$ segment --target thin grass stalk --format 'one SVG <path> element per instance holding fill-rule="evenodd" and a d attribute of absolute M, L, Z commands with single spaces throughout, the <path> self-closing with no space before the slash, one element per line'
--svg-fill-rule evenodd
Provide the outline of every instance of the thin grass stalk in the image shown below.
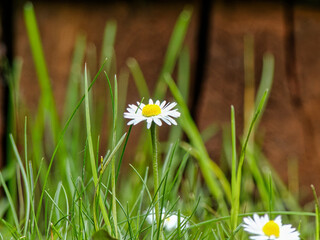
<path fill-rule="evenodd" d="M 52 127 L 52 134 L 54 138 L 56 144 L 58 140 L 58 134 L 60 131 L 59 120 L 52 91 L 50 84 L 50 79 L 47 68 L 43 51 L 37 24 L 35 15 L 32 3 L 28 2 L 24 8 L 24 14 L 28 36 L 30 41 L 31 49 L 37 73 L 42 95 L 40 99 L 44 101 L 44 107 L 49 111 Z M 63 161 L 60 162 L 63 164 Z"/>
<path fill-rule="evenodd" d="M 132 124 L 129 128 L 125 141 L 121 154 L 118 165 L 116 175 L 116 179 L 115 177 L 116 182 L 117 182 L 120 171 L 121 164 L 123 159 L 124 154 L 128 141 L 131 131 L 133 125 Z"/>
<path fill-rule="evenodd" d="M 23 191 L 21 176 L 20 172 L 20 168 L 18 167 L 16 167 L 16 172 L 15 177 L 16 175 L 17 189 L 18 203 L 18 207 L 17 211 L 19 214 L 19 220 L 21 221 L 25 212 L 24 196 Z"/>
<path fill-rule="evenodd" d="M 248 34 L 244 36 L 244 50 L 243 54 L 244 58 L 244 104 L 243 108 L 244 116 L 243 134 L 247 133 L 255 110 L 255 72 L 254 65 L 255 61 L 254 56 L 254 38 L 252 34 Z M 255 128 L 253 128 L 248 143 L 247 151 L 246 155 L 246 159 L 257 183 L 258 188 L 266 207 L 268 192 L 261 173 L 257 165 L 255 157 L 254 148 Z"/>
<path fill-rule="evenodd" d="M 315 217 L 316 215 L 315 222 L 315 240 L 319 240 L 320 236 L 320 223 L 319 206 L 319 201 L 314 185 L 312 184 L 311 186 L 312 192 L 314 196 L 315 202 Z"/>
<path fill-rule="evenodd" d="M 143 184 L 140 194 L 140 199 L 139 197 L 140 201 L 139 206 L 137 213 L 137 217 L 136 226 L 139 226 L 140 222 L 140 218 L 142 207 L 144 197 L 144 193 L 146 190 L 145 191 L 146 187 L 146 186 L 147 185 Z M 148 174 L 148 172 L 149 168 L 146 168 L 145 176 L 144 178 L 144 182 L 147 182 Z M 138 239 L 139 232 L 138 232 L 135 238 Z"/>
<path fill-rule="evenodd" d="M 87 88 L 88 84 L 87 73 L 87 68 L 85 65 L 85 70 L 84 74 L 85 80 L 85 99 L 86 119 L 86 123 L 87 137 L 89 152 L 89 158 L 91 166 L 92 174 L 94 183 L 96 188 L 98 183 L 98 179 L 97 170 L 96 166 L 92 140 L 91 131 L 90 115 L 89 108 L 89 100 Z"/>
<path fill-rule="evenodd" d="M 141 69 L 137 61 L 133 58 L 129 58 L 127 61 L 127 65 L 130 70 L 134 80 L 137 87 L 138 92 L 140 97 L 144 97 L 147 99 L 151 98 L 150 97 L 150 93 L 148 88 L 147 83 L 145 79 Z"/>
<path fill-rule="evenodd" d="M 171 36 L 167 49 L 163 66 L 159 77 L 157 83 L 156 88 L 154 94 L 155 99 L 162 99 L 165 95 L 167 89 L 167 85 L 165 79 L 165 74 L 172 74 L 173 71 L 180 52 L 182 48 L 183 44 L 191 18 L 192 14 L 192 10 L 190 7 L 186 7 L 181 13 L 176 23 Z"/>
<path fill-rule="evenodd" d="M 263 96 L 266 89 L 270 89 L 268 90 L 271 91 L 274 77 L 274 71 L 275 63 L 274 56 L 269 53 L 265 53 L 263 57 L 263 61 L 261 78 L 255 101 L 255 110 L 258 108 L 260 99 L 262 99 Z M 255 123 L 256 129 L 259 125 L 259 118 L 256 124 Z M 265 106 L 264 106 L 261 111 L 263 115 L 263 113 L 265 108 Z M 268 99 L 268 95 L 266 100 L 267 101 Z"/>
<path fill-rule="evenodd" d="M 185 102 L 188 102 L 189 91 L 190 79 L 190 59 L 189 52 L 187 47 L 184 47 L 181 52 L 179 56 L 178 63 L 177 84 L 183 98 Z M 170 128 L 170 131 L 168 139 L 168 143 L 176 142 L 179 138 L 180 141 L 182 137 L 182 129 L 180 125 L 177 125 L 177 126 Z M 179 166 L 180 162 L 180 158 L 179 154 L 175 154 L 173 161 L 173 166 L 175 167 Z M 173 170 L 169 173 L 169 179 L 172 179 Z"/>
<path fill-rule="evenodd" d="M 91 166 L 92 174 L 95 187 L 96 190 L 97 188 L 97 194 L 99 195 L 98 200 L 99 198 L 99 205 L 106 225 L 110 233 L 111 231 L 111 227 L 107 212 L 105 207 L 104 202 L 100 194 L 99 182 L 98 179 L 97 170 L 95 162 L 95 158 L 94 153 L 92 139 L 91 134 L 90 113 L 89 107 L 88 88 L 87 69 L 85 65 L 85 70 L 84 74 L 85 78 L 85 100 L 86 120 L 86 125 L 88 142 L 89 152 L 89 158 Z M 97 223 L 96 226 L 98 226 Z"/>
<path fill-rule="evenodd" d="M 248 132 L 248 130 L 253 115 L 255 99 L 255 90 L 254 67 L 254 40 L 252 35 L 246 35 L 244 38 L 244 81 L 245 85 L 244 92 L 244 133 Z M 253 131 L 249 140 L 249 144 L 251 147 L 253 143 L 254 133 Z"/>
<path fill-rule="evenodd" d="M 151 139 L 153 155 L 152 159 L 153 167 L 154 190 L 155 196 L 154 194 L 155 204 L 155 211 L 157 226 L 160 233 L 160 238 L 162 235 L 160 219 L 161 217 L 159 201 L 160 201 L 159 191 L 159 184 L 158 155 L 158 146 L 157 137 L 156 124 L 153 122 L 152 122 L 150 130 L 151 135 Z"/>
<path fill-rule="evenodd" d="M 320 224 L 319 209 L 319 205 L 317 204 L 315 204 L 315 212 L 316 216 L 315 221 L 316 228 L 315 229 L 315 240 L 319 240 L 320 236 Z"/>
<path fill-rule="evenodd" d="M 270 216 L 272 219 L 272 215 L 271 213 L 273 212 L 274 208 L 274 191 L 273 187 L 272 176 L 270 172 L 268 179 L 268 196 L 269 194 L 268 199 L 269 199 L 268 204 L 268 208 L 270 212 Z"/>
<path fill-rule="evenodd" d="M 31 204 L 32 217 L 30 221 L 29 227 L 30 229 L 31 235 L 33 235 L 33 231 L 36 230 L 39 238 L 40 236 L 40 231 L 38 225 L 38 224 L 36 221 L 36 217 L 35 208 L 34 204 L 35 204 L 34 198 L 35 194 L 35 188 L 36 182 L 34 182 L 33 174 L 33 170 L 31 161 L 29 161 L 29 171 L 28 169 L 29 175 L 29 179 L 31 194 Z M 41 165 L 39 170 L 40 172 L 41 170 Z"/>
<path fill-rule="evenodd" d="M 191 116 L 187 106 L 183 99 L 181 94 L 170 75 L 166 75 L 165 79 L 170 89 L 170 90 L 178 104 L 180 108 L 181 114 L 180 120 L 178 120 L 181 126 L 187 135 L 190 140 L 192 145 L 197 149 L 199 156 L 198 160 L 201 171 L 211 193 L 216 198 L 219 203 L 219 207 L 223 213 L 228 214 L 227 205 L 224 198 L 222 189 L 214 175 L 210 167 L 210 162 L 211 160 L 209 156 L 200 134 Z M 227 194 L 229 189 L 224 189 Z"/>
<path fill-rule="evenodd" d="M 37 212 L 37 221 L 39 220 L 40 212 L 42 204 L 42 202 L 45 190 L 49 176 L 50 171 L 53 163 L 54 158 L 58 150 L 63 138 L 66 131 L 71 121 L 74 117 L 80 106 L 85 98 L 85 95 L 83 95 L 66 123 L 61 133 L 58 141 L 51 158 L 50 161 L 46 174 L 44 181 L 38 207 Z M 95 77 L 86 91 L 89 92 L 95 82 L 100 74 L 106 61 L 105 61 L 100 68 L 98 72 Z"/>
<path fill-rule="evenodd" d="M 17 181 L 15 175 L 16 170 L 16 166 L 12 149 L 10 142 L 9 135 L 12 134 L 16 136 L 18 129 L 17 130 L 18 125 L 17 122 L 19 118 L 18 111 L 19 87 L 19 83 L 22 65 L 22 60 L 14 60 L 12 67 L 10 67 L 9 62 L 3 59 L 1 66 L 4 75 L 4 79 L 7 79 L 6 83 L 9 89 L 9 91 L 7 107 L 6 124 L 4 136 L 5 136 L 5 148 L 7 163 L 4 171 L 2 172 L 5 180 L 9 180 L 7 184 L 8 184 L 8 188 L 11 193 L 12 201 L 17 202 L 18 195 L 17 194 Z M 13 218 L 10 211 L 7 214 L 6 218 L 10 223 Z"/>
<path fill-rule="evenodd" d="M 2 186 L 7 197 L 12 214 L 16 229 L 19 234 L 21 233 L 21 231 L 17 214 L 15 208 L 14 203 L 11 196 L 10 192 L 5 183 L 5 181 L 1 172 L 0 173 L 0 182 Z"/>
<path fill-rule="evenodd" d="M 112 211 L 114 223 L 115 233 L 116 238 L 118 238 L 118 232 L 117 217 L 116 188 L 116 181 L 115 162 L 115 156 L 113 156 L 111 162 L 111 171 L 112 177 L 111 175 L 112 187 Z M 117 116 L 118 96 L 117 79 L 115 75 L 114 84 L 114 90 L 113 109 L 113 126 L 112 135 L 113 133 L 112 142 L 112 150 L 115 146 L 116 144 L 117 130 L 116 132 L 117 126 Z"/>
<path fill-rule="evenodd" d="M 254 40 L 252 35 L 247 35 L 244 39 L 244 60 L 245 80 L 244 103 L 244 133 L 248 132 L 248 129 L 254 112 L 258 106 L 259 102 L 258 102 L 261 98 L 266 89 L 270 89 L 272 84 L 273 78 L 273 64 L 274 64 L 272 56 L 266 55 L 263 62 L 263 70 L 259 87 L 256 100 L 256 102 L 254 98 L 255 93 L 254 82 Z M 248 144 L 246 156 L 250 170 L 256 182 L 258 190 L 261 196 L 263 203 L 266 208 L 268 207 L 268 184 L 258 166 L 258 163 L 256 157 L 256 150 L 254 142 L 255 131 L 258 125 L 259 121 L 258 119 L 251 133 Z M 263 113 L 264 107 L 261 110 Z"/>
<path fill-rule="evenodd" d="M 118 79 L 118 107 L 117 105 L 118 111 L 117 131 L 117 138 L 119 138 L 122 132 L 123 132 L 126 125 L 123 123 L 125 123 L 125 119 L 123 116 L 123 114 L 125 111 L 127 103 L 128 89 L 129 76 L 129 72 L 126 70 L 121 70 Z"/>
<path fill-rule="evenodd" d="M 30 188 L 30 186 L 26 172 L 21 159 L 18 151 L 16 146 L 12 135 L 10 135 L 10 139 L 13 149 L 15 155 L 18 162 L 23 179 L 24 184 L 26 189 L 26 193 L 25 193 L 27 198 L 26 201 L 26 208 L 25 223 L 24 230 L 23 234 L 26 235 L 27 233 L 29 221 L 30 213 L 31 198 L 32 194 Z"/>
<path fill-rule="evenodd" d="M 79 35 L 76 40 L 71 64 L 70 73 L 68 80 L 68 84 L 67 88 L 64 112 L 64 120 L 67 121 L 69 113 L 73 111 L 74 106 L 76 105 L 79 94 L 79 83 L 81 78 L 82 72 L 82 66 L 85 54 L 86 44 L 86 37 L 83 35 Z"/>
<path fill-rule="evenodd" d="M 85 35 L 81 34 L 77 37 L 75 44 L 68 81 L 67 91 L 65 98 L 65 103 L 63 115 L 63 122 L 67 121 L 70 113 L 72 112 L 77 103 L 80 96 L 80 90 L 83 85 L 81 85 L 82 71 L 86 47 L 86 39 Z M 83 131 L 81 131 L 81 121 L 83 116 L 81 112 L 74 118 L 73 123 L 66 134 L 65 138 L 65 142 L 68 143 L 69 156 L 76 156 L 82 149 L 81 141 L 79 141 L 83 136 Z M 81 171 L 81 165 L 73 161 L 68 161 L 69 164 L 74 171 L 75 172 Z M 70 188 L 71 193 L 73 188 Z M 68 179 L 70 179 L 70 174 Z"/>
<path fill-rule="evenodd" d="M 109 73 L 112 61 L 113 50 L 114 46 L 115 39 L 116 37 L 117 25 L 116 21 L 112 20 L 107 22 L 104 30 L 104 34 L 102 47 L 100 63 L 101 64 L 103 63 L 104 59 L 108 59 L 109 60 L 105 67 L 106 71 Z"/>
<path fill-rule="evenodd" d="M 46 190 L 45 192 L 48 198 L 52 203 L 52 204 L 48 220 L 49 223 L 52 223 L 53 220 L 54 210 L 56 210 L 56 216 L 58 220 L 59 218 L 59 212 L 63 214 L 63 212 L 60 208 L 58 204 L 58 203 L 57 199 L 60 193 L 61 187 L 61 182 L 59 182 L 57 188 L 56 192 L 55 193 L 54 200 Z M 49 234 L 51 226 L 49 224 L 48 227 L 48 231 L 47 231 Z M 48 236 L 47 237 L 48 239 Z"/>
<path fill-rule="evenodd" d="M 39 168 L 41 163 L 42 165 L 43 163 L 42 169 L 43 167 L 44 171 L 41 171 L 39 176 L 41 181 L 43 182 L 45 178 L 45 172 L 47 171 L 48 167 L 46 163 L 47 162 L 40 163 L 41 158 L 46 154 L 44 154 L 44 150 L 42 142 L 42 139 L 44 131 L 44 111 L 45 107 L 44 106 L 44 102 L 40 101 L 38 107 L 37 113 L 34 119 L 32 119 L 31 126 L 31 136 L 33 151 L 34 158 L 35 169 Z"/>
<path fill-rule="evenodd" d="M 236 193 L 240 190 L 238 189 L 237 188 L 237 177 L 236 173 L 237 169 L 237 162 L 236 143 L 236 137 L 235 118 L 234 108 L 235 107 L 231 106 L 231 132 L 232 152 L 232 163 L 231 168 L 232 166 L 231 173 L 231 181 L 232 199 L 230 223 L 231 229 L 235 229 L 235 228 L 237 224 L 237 220 L 238 212 L 236 212 L 237 208 L 232 205 L 236 203 Z"/>
<path fill-rule="evenodd" d="M 240 156 L 239 161 L 237 172 L 236 189 L 234 195 L 231 212 L 233 213 L 233 217 L 231 225 L 231 229 L 233 233 L 234 232 L 237 226 L 237 222 L 239 213 L 240 201 L 241 186 L 242 178 L 242 169 L 244 161 L 247 148 L 247 146 L 250 136 L 252 130 L 256 121 L 260 114 L 260 112 L 265 102 L 268 92 L 269 91 L 265 91 L 265 93 L 262 98 L 252 120 L 245 140 L 243 144 Z"/>

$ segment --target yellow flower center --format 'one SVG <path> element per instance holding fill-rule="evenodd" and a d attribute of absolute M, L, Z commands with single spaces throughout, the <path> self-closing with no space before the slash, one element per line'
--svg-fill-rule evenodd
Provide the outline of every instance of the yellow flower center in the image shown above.
<path fill-rule="evenodd" d="M 161 109 L 158 105 L 154 104 L 147 104 L 149 105 L 145 105 L 142 110 L 142 115 L 146 117 L 149 117 L 159 115 L 161 113 Z"/>
<path fill-rule="evenodd" d="M 272 221 L 270 221 L 264 225 L 263 230 L 263 231 L 266 235 L 270 237 L 271 236 L 279 237 L 280 233 L 280 229 L 278 224 L 271 220 Z"/>

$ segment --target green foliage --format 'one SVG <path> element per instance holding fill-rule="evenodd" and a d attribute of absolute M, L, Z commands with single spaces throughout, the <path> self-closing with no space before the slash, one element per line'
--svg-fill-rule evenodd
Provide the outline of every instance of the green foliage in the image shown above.
<path fill-rule="evenodd" d="M 192 9 L 186 8 L 180 14 L 170 39 L 162 68 L 155 90 L 152 95 L 138 62 L 132 58 L 128 58 L 127 65 L 143 101 L 152 96 L 162 99 L 165 95 L 176 100 L 181 115 L 176 126 L 171 126 L 167 139 L 158 143 L 153 131 L 152 140 L 144 128 L 140 133 L 135 146 L 128 146 L 133 126 L 126 127 L 123 117 L 126 101 L 128 78 L 127 69 L 116 70 L 114 46 L 117 26 L 115 21 L 108 21 L 105 26 L 100 69 L 93 78 L 84 63 L 86 48 L 86 37 L 81 34 L 76 41 L 67 90 L 63 116 L 58 116 L 35 17 L 32 5 L 28 2 L 25 6 L 25 19 L 41 92 L 37 112 L 23 105 L 19 92 L 19 79 L 22 61 L 18 61 L 10 74 L 12 81 L 10 85 L 11 103 L 10 108 L 12 123 L 9 134 L 11 154 L 7 155 L 10 164 L 0 172 L 0 182 L 4 195 L 0 201 L 0 239 L 7 239 L 224 239 L 248 239 L 241 226 L 242 217 L 257 214 L 283 215 L 284 221 L 296 226 L 304 239 L 319 239 L 319 205 L 318 201 L 309 208 L 300 206 L 298 200 L 288 189 L 269 164 L 255 138 L 259 133 L 258 127 L 272 87 L 274 60 L 272 54 L 266 54 L 263 60 L 263 71 L 257 93 L 244 90 L 250 100 L 243 111 L 248 113 L 244 126 L 244 136 L 236 136 L 234 107 L 231 107 L 230 126 L 220 126 L 214 123 L 201 133 L 191 116 L 187 105 L 190 81 L 190 58 L 188 48 L 183 42 L 192 16 Z M 220 130 L 223 136 L 222 157 L 219 164 L 211 158 L 206 148 L 206 141 Z M 246 81 L 252 81 L 253 42 L 248 38 L 245 42 Z M 150 168 L 152 163 L 151 145 L 158 147 L 156 179 Z M 155 208 L 159 210 L 160 225 L 149 221 Z M 178 217 L 177 226 L 169 231 L 165 226 L 173 217 Z M 107 96 L 97 96 L 99 88 L 104 88 Z"/>
<path fill-rule="evenodd" d="M 106 230 L 100 230 L 96 232 L 95 232 L 92 237 L 92 240 L 113 240 L 117 238 L 114 238 L 111 236 L 110 235 Z"/>

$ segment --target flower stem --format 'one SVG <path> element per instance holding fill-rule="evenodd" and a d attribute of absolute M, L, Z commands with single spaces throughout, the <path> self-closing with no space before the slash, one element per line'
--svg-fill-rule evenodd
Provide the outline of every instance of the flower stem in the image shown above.
<path fill-rule="evenodd" d="M 151 126 L 151 136 L 153 152 L 153 169 L 154 187 L 154 191 L 155 197 L 154 195 L 155 203 L 155 210 L 157 226 L 160 231 L 160 229 L 160 217 L 159 192 L 159 182 L 158 163 L 158 148 L 157 137 L 156 126 L 154 122 L 153 122 Z M 161 232 L 160 232 L 160 236 L 162 235 Z"/>

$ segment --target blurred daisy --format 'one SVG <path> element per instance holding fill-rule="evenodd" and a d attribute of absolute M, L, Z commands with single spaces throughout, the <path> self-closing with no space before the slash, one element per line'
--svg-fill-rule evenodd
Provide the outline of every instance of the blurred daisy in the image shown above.
<path fill-rule="evenodd" d="M 170 215 L 166 215 L 165 213 L 165 209 L 163 209 L 162 212 L 161 216 L 163 223 L 163 228 L 168 231 L 171 231 L 177 228 L 178 228 L 178 215 L 174 213 Z M 153 209 L 148 215 L 146 219 L 149 224 L 152 224 L 156 222 L 156 217 Z M 180 215 L 180 229 L 182 230 L 189 227 L 189 223 L 187 222 L 186 218 Z"/>
<path fill-rule="evenodd" d="M 176 121 L 173 119 L 180 117 L 180 112 L 176 109 L 172 109 L 176 106 L 175 102 L 171 103 L 164 101 L 162 103 L 158 100 L 154 103 L 152 99 L 149 99 L 149 103 L 146 105 L 142 103 L 137 102 L 137 105 L 131 104 L 128 105 L 127 112 L 124 113 L 124 118 L 131 119 L 127 125 L 135 125 L 144 120 L 147 122 L 147 128 L 149 129 L 154 121 L 158 126 L 162 126 L 162 121 L 170 125 L 172 124 L 177 125 Z"/>
<path fill-rule="evenodd" d="M 173 214 L 169 216 L 167 216 L 164 220 L 164 229 L 171 231 L 177 228 L 178 228 L 178 216 L 177 214 Z M 181 230 L 182 230 L 189 227 L 189 225 L 186 221 L 184 217 L 180 216 L 180 226 Z"/>
<path fill-rule="evenodd" d="M 253 218 L 247 217 L 243 219 L 243 227 L 245 231 L 251 234 L 250 239 L 255 240 L 300 240 L 299 234 L 300 235 L 298 231 L 289 224 L 283 225 L 281 220 L 281 216 L 276 217 L 274 220 L 269 220 L 269 216 L 266 214 L 260 217 L 254 213 Z"/>

